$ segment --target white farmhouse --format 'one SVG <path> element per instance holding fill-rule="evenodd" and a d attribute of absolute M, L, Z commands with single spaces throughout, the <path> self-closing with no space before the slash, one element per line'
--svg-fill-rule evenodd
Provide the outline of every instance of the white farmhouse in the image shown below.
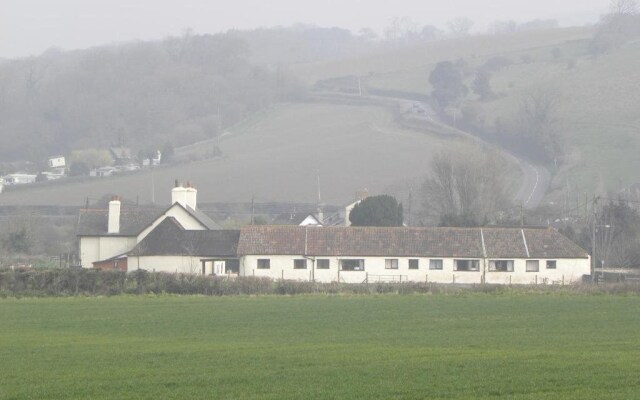
<path fill-rule="evenodd" d="M 159 272 L 183 273 L 209 275 L 239 274 L 239 262 L 237 256 L 237 246 L 240 234 L 239 230 L 187 230 L 173 217 L 167 217 L 157 226 L 128 254 L 127 261 L 130 270 L 141 269 Z"/>
<path fill-rule="evenodd" d="M 141 269 L 161 272 L 212 275 L 252 276 L 305 281 L 358 283 L 367 282 L 424 282 L 470 284 L 568 284 L 580 282 L 591 273 L 589 254 L 553 228 L 512 227 L 452 228 L 398 228 L 326 226 L 246 226 L 239 230 L 222 230 L 196 207 L 196 190 L 188 185 L 184 187 L 177 185 L 172 191 L 172 205 L 165 210 L 124 207 L 118 198 L 114 198 L 107 209 L 87 209 L 81 211 L 79 223 L 80 253 L 83 267 L 116 268 L 127 270 Z"/>
<path fill-rule="evenodd" d="M 183 228 L 191 231 L 220 229 L 218 225 L 202 212 L 197 209 L 197 190 L 189 185 L 184 187 L 177 184 L 172 190 L 172 205 L 165 209 L 153 207 L 124 206 L 118 197 L 113 197 L 106 208 L 87 208 L 80 211 L 77 229 L 77 235 L 79 239 L 79 253 L 82 267 L 87 268 L 97 267 L 104 268 L 114 267 L 117 263 L 118 268 L 126 270 L 127 266 L 122 257 L 135 248 L 150 232 L 167 218 L 172 218 L 180 224 Z"/>

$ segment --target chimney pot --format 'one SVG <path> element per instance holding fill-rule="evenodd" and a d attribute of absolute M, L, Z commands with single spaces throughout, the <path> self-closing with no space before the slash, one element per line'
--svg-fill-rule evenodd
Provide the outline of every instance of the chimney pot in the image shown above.
<path fill-rule="evenodd" d="M 112 200 L 109 202 L 108 215 L 108 223 L 107 230 L 109 234 L 115 234 L 119 233 L 120 229 L 120 218 L 121 204 L 119 196 L 113 196 Z"/>

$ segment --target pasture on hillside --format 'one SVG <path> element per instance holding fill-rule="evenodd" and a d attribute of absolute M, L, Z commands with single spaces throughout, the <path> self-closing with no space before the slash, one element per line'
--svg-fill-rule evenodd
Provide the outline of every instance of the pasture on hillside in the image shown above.
<path fill-rule="evenodd" d="M 203 146 L 217 144 L 222 152 L 222 157 L 157 169 L 154 173 L 155 199 L 158 204 L 169 204 L 171 188 L 175 179 L 194 182 L 199 191 L 198 200 L 202 202 L 250 202 L 254 194 L 257 201 L 317 202 L 317 177 L 320 177 L 323 201 L 330 204 L 349 204 L 357 191 L 366 188 L 372 193 L 396 194 L 409 185 L 421 183 L 428 172 L 431 155 L 443 147 L 461 141 L 400 128 L 395 124 L 392 111 L 376 106 L 339 105 L 318 103 L 301 103 L 280 105 L 240 125 L 221 138 Z M 152 172 L 143 172 L 125 176 L 64 182 L 10 191 L 0 195 L 0 204 L 47 205 L 74 204 L 83 205 L 85 197 L 98 198 L 106 194 L 116 194 L 132 200 L 139 199 L 142 203 L 151 202 Z"/>
<path fill-rule="evenodd" d="M 373 399 L 473 398 L 544 399 L 630 399 L 640 394 L 640 321 L 640 296 L 532 295 L 513 293 L 502 295 L 483 294 L 399 296 L 190 297 L 158 296 L 150 297 L 2 299 L 0 305 L 0 399 L 184 399 L 324 399 L 328 398 Z"/>
<path fill-rule="evenodd" d="M 640 159 L 636 155 L 640 142 L 640 117 L 637 111 L 640 89 L 640 81 L 636 72 L 640 67 L 640 42 L 632 42 L 595 57 L 589 50 L 589 43 L 595 32 L 594 28 L 583 27 L 517 33 L 513 35 L 485 35 L 431 43 L 409 48 L 390 49 L 382 53 L 369 56 L 359 56 L 342 60 L 296 66 L 295 71 L 311 80 L 360 75 L 365 86 L 371 88 L 428 95 L 432 89 L 429 82 L 429 75 L 439 61 L 463 61 L 468 67 L 464 80 L 471 91 L 462 108 L 468 107 L 476 119 L 475 124 L 490 132 L 496 131 L 496 121 L 508 122 L 510 126 L 521 127 L 518 114 L 525 96 L 538 89 L 552 88 L 558 97 L 558 106 L 552 117 L 556 121 L 565 148 L 559 171 L 549 165 L 555 176 L 548 201 L 565 201 L 566 192 L 571 193 L 569 202 L 573 207 L 577 201 L 583 202 L 585 194 L 616 192 L 628 185 L 640 181 Z M 491 86 L 496 95 L 493 100 L 482 102 L 472 91 L 475 69 L 495 56 L 507 60 L 509 64 L 491 74 Z"/>

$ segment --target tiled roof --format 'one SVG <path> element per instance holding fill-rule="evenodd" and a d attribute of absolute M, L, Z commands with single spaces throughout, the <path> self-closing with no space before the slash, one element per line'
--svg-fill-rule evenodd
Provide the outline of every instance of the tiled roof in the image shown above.
<path fill-rule="evenodd" d="M 200 210 L 195 210 L 190 207 L 184 207 L 178 203 L 174 203 L 171 207 L 167 208 L 130 206 L 125 204 L 121 205 L 120 224 L 120 232 L 112 236 L 136 236 L 169 210 L 172 206 L 180 206 L 188 213 L 205 227 L 211 230 L 217 230 L 221 227 Z M 81 209 L 79 215 L 77 230 L 77 236 L 99 236 L 108 235 L 108 208 L 102 208 L 98 209 Z"/>
<path fill-rule="evenodd" d="M 163 208 L 145 207 L 129 207 L 123 205 L 121 209 L 120 222 L 120 229 L 119 236 L 135 236 L 157 219 L 163 212 Z M 79 215 L 77 230 L 77 236 L 96 236 L 107 235 L 108 221 L 108 209 L 81 209 Z"/>
<path fill-rule="evenodd" d="M 525 229 L 525 234 L 528 248 L 532 258 L 580 258 L 576 255 L 583 254 L 584 259 L 588 256 L 587 252 L 555 229 L 551 228 L 547 229 L 533 229 L 529 230 Z"/>
<path fill-rule="evenodd" d="M 208 229 L 213 230 L 218 230 L 222 227 L 219 225 L 203 212 L 197 209 L 194 209 L 188 206 L 182 207 L 190 214 Z"/>
<path fill-rule="evenodd" d="M 279 215 L 274 219 L 273 224 L 276 225 L 300 225 L 307 217 L 312 216 L 317 219 L 312 213 L 306 212 L 302 212 L 298 213 L 283 213 Z"/>
<path fill-rule="evenodd" d="M 486 248 L 486 258 L 587 258 L 588 253 L 552 228 L 390 228 L 323 227 L 271 226 L 249 226 L 241 229 L 238 255 L 296 255 L 349 257 L 356 256 L 439 257 L 484 258 Z"/>
<path fill-rule="evenodd" d="M 167 217 L 134 248 L 129 254 L 133 256 L 153 256 L 184 255 L 206 257 L 236 257 L 240 231 L 236 230 L 184 230 L 173 217 Z"/>

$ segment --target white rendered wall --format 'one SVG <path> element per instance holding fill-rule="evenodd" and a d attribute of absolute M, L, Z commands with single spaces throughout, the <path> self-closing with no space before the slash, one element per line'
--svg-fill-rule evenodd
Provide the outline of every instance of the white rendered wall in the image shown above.
<path fill-rule="evenodd" d="M 135 237 L 103 237 L 80 237 L 80 255 L 81 263 L 83 268 L 93 268 L 93 262 L 104 260 L 123 254 L 133 249 L 137 243 Z"/>
<path fill-rule="evenodd" d="M 142 241 L 149 233 L 167 217 L 173 217 L 183 226 L 185 230 L 205 230 L 206 228 L 196 219 L 180 206 L 174 205 L 165 213 L 159 217 L 148 227 L 141 232 L 138 236 L 138 242 Z"/>
<path fill-rule="evenodd" d="M 443 260 L 443 270 L 429 270 L 430 258 L 398 258 L 398 269 L 386 269 L 385 257 L 317 257 L 317 259 L 329 259 L 330 269 L 312 269 L 313 264 L 310 259 L 307 263 L 307 269 L 294 269 L 294 260 L 303 256 L 242 256 L 240 263 L 240 275 L 266 277 L 274 279 L 301 280 L 310 280 L 313 275 L 318 282 L 328 282 L 361 283 L 367 279 L 371 282 L 382 281 L 403 281 L 468 284 L 479 284 L 483 282 L 495 284 L 543 284 L 578 283 L 582 280 L 582 276 L 590 274 L 590 259 L 556 259 L 556 269 L 546 269 L 546 259 L 539 259 L 539 272 L 526 272 L 526 259 L 514 259 L 514 272 L 488 272 L 489 260 L 479 259 L 480 265 L 479 271 L 454 271 L 454 258 L 436 258 Z M 365 271 L 339 271 L 340 259 L 365 259 Z M 257 269 L 257 259 L 270 259 L 270 269 Z M 418 269 L 409 269 L 409 259 L 419 259 Z"/>

